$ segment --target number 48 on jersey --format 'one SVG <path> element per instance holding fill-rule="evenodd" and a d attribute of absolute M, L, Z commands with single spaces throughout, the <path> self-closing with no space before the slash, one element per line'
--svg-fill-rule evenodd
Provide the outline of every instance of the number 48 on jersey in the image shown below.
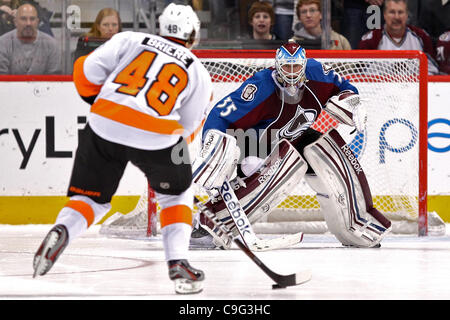
<path fill-rule="evenodd" d="M 145 94 L 147 105 L 154 110 L 161 116 L 165 116 L 170 114 L 176 102 L 178 96 L 186 87 L 188 83 L 188 75 L 184 69 L 174 63 L 168 63 L 163 65 L 157 73 L 156 78 L 150 85 Z M 145 86 L 148 80 L 147 74 L 154 61 L 158 53 L 147 51 L 143 51 L 121 71 L 117 75 L 113 82 L 122 85 L 116 90 L 118 92 L 136 97 Z M 175 28 L 176 25 L 169 25 Z"/>

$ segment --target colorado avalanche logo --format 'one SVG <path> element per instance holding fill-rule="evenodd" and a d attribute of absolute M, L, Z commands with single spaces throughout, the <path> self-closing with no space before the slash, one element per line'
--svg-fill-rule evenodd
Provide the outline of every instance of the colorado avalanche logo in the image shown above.
<path fill-rule="evenodd" d="M 254 84 L 249 84 L 242 90 L 241 97 L 244 101 L 252 101 L 255 97 L 255 95 L 258 89 Z"/>
<path fill-rule="evenodd" d="M 277 138 L 280 140 L 284 138 L 291 141 L 297 138 L 307 129 L 312 125 L 317 115 L 317 111 L 313 109 L 304 109 L 298 104 L 295 116 L 283 127 L 277 132 Z"/>
<path fill-rule="evenodd" d="M 334 70 L 333 69 L 332 67 L 325 64 L 322 64 L 323 73 L 326 75 L 328 75 L 330 71 Z"/>

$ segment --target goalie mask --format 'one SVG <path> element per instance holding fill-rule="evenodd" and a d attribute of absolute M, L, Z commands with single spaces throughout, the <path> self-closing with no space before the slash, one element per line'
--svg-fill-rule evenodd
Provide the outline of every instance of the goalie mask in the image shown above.
<path fill-rule="evenodd" d="M 288 94 L 292 96 L 297 93 L 298 89 L 302 86 L 306 79 L 305 74 L 307 60 L 305 50 L 298 44 L 292 41 L 282 45 L 281 47 L 277 49 L 275 59 L 275 65 L 277 73 L 277 79 L 283 86 Z"/>
<path fill-rule="evenodd" d="M 167 37 L 171 37 L 192 43 L 191 49 L 199 43 L 200 37 L 200 20 L 190 5 L 179 5 L 171 3 L 163 11 L 159 18 L 160 36 Z"/>

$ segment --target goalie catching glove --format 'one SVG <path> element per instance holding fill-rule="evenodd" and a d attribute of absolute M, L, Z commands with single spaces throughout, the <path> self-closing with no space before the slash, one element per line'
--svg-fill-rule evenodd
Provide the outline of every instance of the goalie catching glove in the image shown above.
<path fill-rule="evenodd" d="M 357 129 L 357 131 L 361 132 L 365 129 L 367 118 L 366 110 L 361 104 L 359 95 L 351 91 L 344 91 L 339 94 L 334 96 L 329 99 L 324 108 L 331 116 L 341 123 L 346 125 L 353 126 Z"/>
<path fill-rule="evenodd" d="M 198 185 L 203 187 L 208 190 L 220 187 L 226 179 L 230 179 L 234 173 L 240 156 L 240 150 L 236 145 L 236 139 L 229 135 L 215 129 L 211 129 L 207 133 L 203 142 L 202 148 L 192 165 L 193 175 L 193 182 Z"/>

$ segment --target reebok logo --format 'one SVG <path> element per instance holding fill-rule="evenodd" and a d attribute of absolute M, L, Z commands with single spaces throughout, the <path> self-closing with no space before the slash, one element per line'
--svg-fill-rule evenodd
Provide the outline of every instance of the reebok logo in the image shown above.
<path fill-rule="evenodd" d="M 208 135 L 207 138 L 208 139 L 203 145 L 203 147 L 201 151 L 200 157 L 204 158 L 205 156 L 209 154 L 209 150 L 214 140 L 214 135 Z"/>
<path fill-rule="evenodd" d="M 258 176 L 258 181 L 261 185 L 263 183 L 271 176 L 276 172 L 281 163 L 281 160 L 279 159 L 271 166 L 267 172 L 259 177 Z"/>
<path fill-rule="evenodd" d="M 247 224 L 248 220 L 243 218 L 244 215 L 246 215 L 239 202 L 233 201 L 233 195 L 230 191 L 229 186 L 225 181 L 221 188 L 220 192 L 229 212 L 234 218 L 235 223 L 241 234 L 244 236 L 244 234 L 249 233 L 250 225 Z"/>
<path fill-rule="evenodd" d="M 361 166 L 348 145 L 343 145 L 341 148 L 341 149 L 346 157 L 353 167 L 356 173 L 358 174 L 362 172 L 363 171 Z"/>

